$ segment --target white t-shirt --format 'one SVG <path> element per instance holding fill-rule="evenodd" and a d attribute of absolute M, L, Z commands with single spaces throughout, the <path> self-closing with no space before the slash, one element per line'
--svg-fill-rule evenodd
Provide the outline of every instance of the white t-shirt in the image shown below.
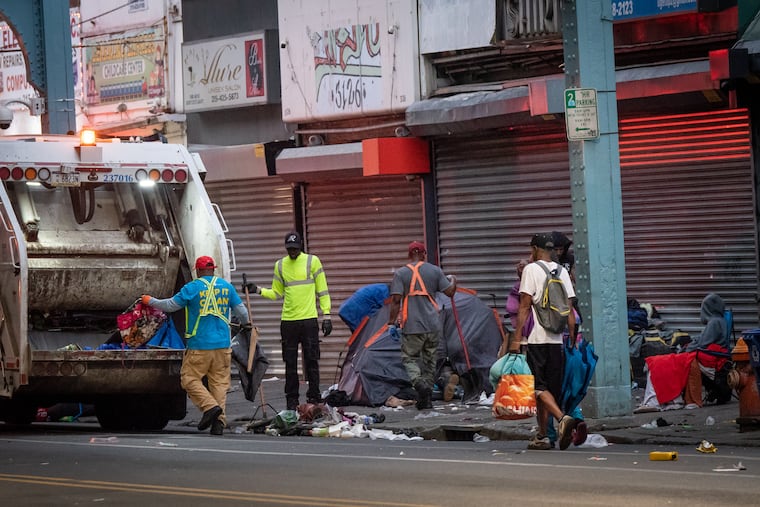
<path fill-rule="evenodd" d="M 534 304 L 538 304 L 541 296 L 547 275 L 541 267 L 535 264 L 540 262 L 551 271 L 558 267 L 557 263 L 551 261 L 537 261 L 529 264 L 524 268 L 520 284 L 520 293 L 525 293 L 531 295 Z M 562 333 L 553 333 L 549 332 L 539 324 L 534 308 L 531 306 L 531 310 L 535 324 L 531 332 L 528 337 L 528 344 L 562 344 Z M 560 278 L 564 285 L 569 298 L 576 297 L 568 271 L 563 268 L 560 274 Z"/>

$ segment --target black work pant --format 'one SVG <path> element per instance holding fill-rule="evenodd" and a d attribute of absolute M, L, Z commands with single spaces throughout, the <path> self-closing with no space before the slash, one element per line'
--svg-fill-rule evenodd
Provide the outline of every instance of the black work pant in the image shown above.
<path fill-rule="evenodd" d="M 294 321 L 281 321 L 281 335 L 282 355 L 286 370 L 285 377 L 285 390 L 287 409 L 295 409 L 299 401 L 298 351 L 300 343 L 303 353 L 303 362 L 305 377 L 308 383 L 307 396 L 307 401 L 318 401 L 321 397 L 319 383 L 319 359 L 320 355 L 319 342 L 319 331 L 317 318 Z"/>

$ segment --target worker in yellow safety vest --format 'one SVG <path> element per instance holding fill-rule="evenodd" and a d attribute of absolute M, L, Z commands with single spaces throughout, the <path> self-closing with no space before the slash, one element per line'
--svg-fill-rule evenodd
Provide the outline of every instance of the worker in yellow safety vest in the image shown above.
<path fill-rule="evenodd" d="M 303 252 L 301 235 L 293 230 L 285 236 L 285 245 L 288 255 L 278 260 L 274 266 L 274 274 L 271 288 L 259 287 L 253 282 L 242 288 L 272 300 L 283 299 L 280 328 L 281 332 L 282 355 L 286 370 L 285 392 L 287 410 L 295 410 L 299 403 L 299 380 L 297 366 L 299 343 L 302 349 L 305 374 L 308 385 L 306 397 L 308 403 L 322 403 L 320 388 L 319 361 L 320 356 L 317 299 L 323 316 L 321 329 L 325 338 L 332 332 L 331 305 L 326 276 L 319 258 L 315 255 Z"/>

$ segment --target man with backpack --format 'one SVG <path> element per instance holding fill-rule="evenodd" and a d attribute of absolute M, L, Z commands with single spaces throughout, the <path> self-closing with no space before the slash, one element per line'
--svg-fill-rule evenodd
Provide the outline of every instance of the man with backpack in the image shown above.
<path fill-rule="evenodd" d="M 564 362 L 563 355 L 563 332 L 566 325 L 569 330 L 571 343 L 575 343 L 577 330 L 571 299 L 576 296 L 568 272 L 551 259 L 554 246 L 551 233 L 538 233 L 531 238 L 531 263 L 524 268 L 520 283 L 520 301 L 515 336 L 509 347 L 510 353 L 519 353 L 523 327 L 531 312 L 535 323 L 527 338 L 527 362 L 534 376 L 538 429 L 536 436 L 529 442 L 528 449 L 547 450 L 551 448 L 547 432 L 548 417 L 553 415 L 558 421 L 559 446 L 562 451 L 569 446 L 576 420 L 562 411 L 557 402 L 561 400 Z"/>

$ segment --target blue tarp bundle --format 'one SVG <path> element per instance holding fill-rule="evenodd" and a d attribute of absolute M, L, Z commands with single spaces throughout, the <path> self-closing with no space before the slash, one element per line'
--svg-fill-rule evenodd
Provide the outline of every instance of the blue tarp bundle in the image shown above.
<path fill-rule="evenodd" d="M 167 318 L 163 324 L 159 328 L 156 333 L 156 334 L 143 346 L 149 348 L 186 349 L 184 341 L 177 331 L 171 318 Z"/>
<path fill-rule="evenodd" d="M 565 366 L 562 390 L 563 396 L 561 407 L 565 414 L 569 414 L 578 406 L 585 396 L 593 375 L 598 359 L 592 344 L 581 338 L 578 344 L 577 348 L 569 347 L 565 347 Z"/>

